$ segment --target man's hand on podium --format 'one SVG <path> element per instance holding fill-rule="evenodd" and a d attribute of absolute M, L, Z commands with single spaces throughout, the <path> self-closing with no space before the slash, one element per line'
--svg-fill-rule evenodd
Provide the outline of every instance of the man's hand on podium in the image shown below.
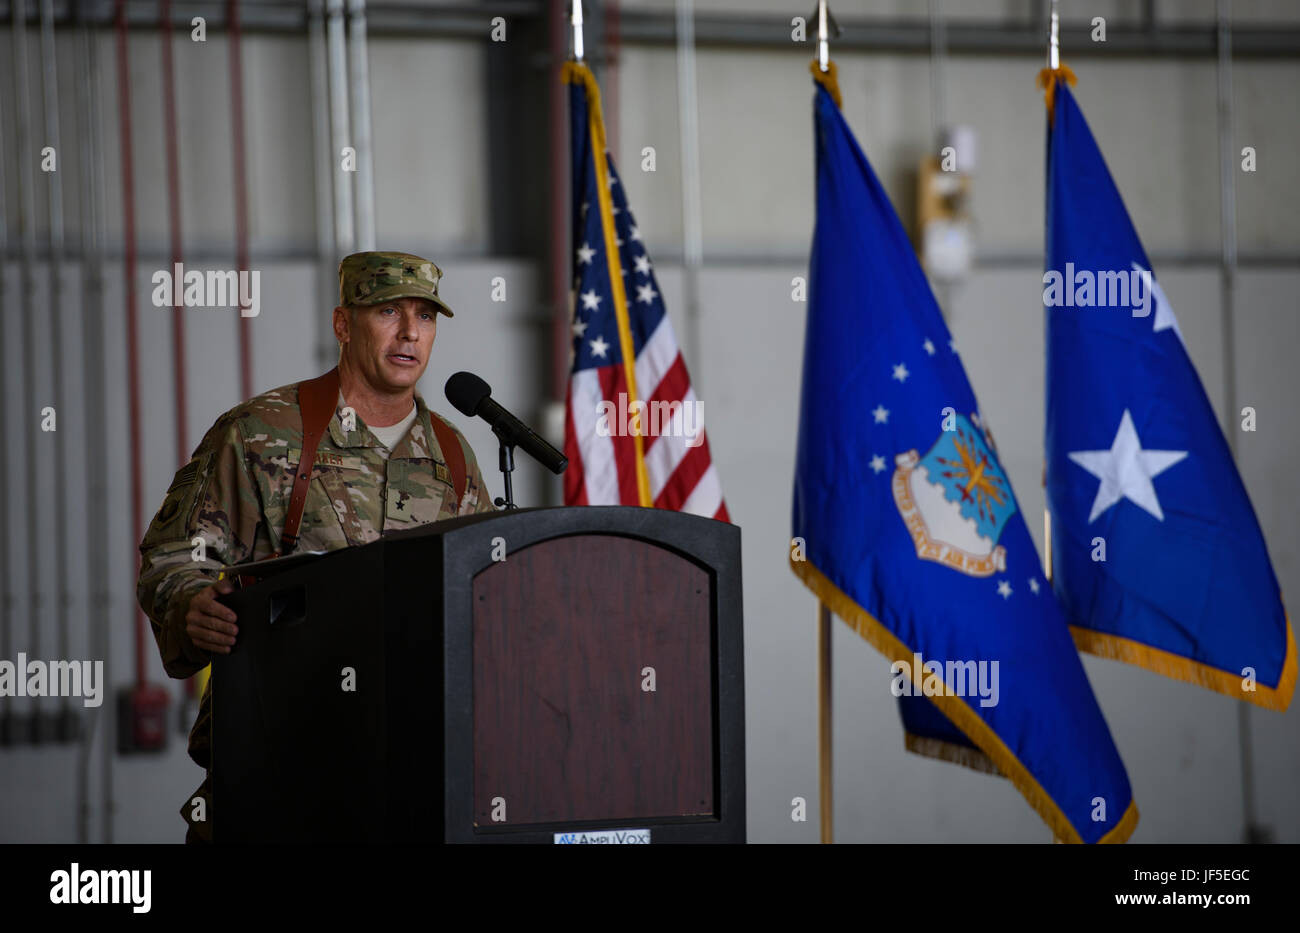
<path fill-rule="evenodd" d="M 237 617 L 233 610 L 217 602 L 217 595 L 233 592 L 234 588 L 230 581 L 224 579 L 201 590 L 191 599 L 185 616 L 186 632 L 196 647 L 214 653 L 229 654 L 238 632 Z"/>

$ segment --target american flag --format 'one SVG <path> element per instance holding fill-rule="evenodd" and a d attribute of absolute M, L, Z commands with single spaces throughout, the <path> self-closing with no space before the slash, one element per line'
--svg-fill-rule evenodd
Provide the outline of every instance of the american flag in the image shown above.
<path fill-rule="evenodd" d="M 565 505 L 636 505 L 678 510 L 729 522 L 719 479 L 703 429 L 702 414 L 660 294 L 651 263 L 606 145 L 598 89 L 592 72 L 582 63 L 568 62 L 564 79 L 570 83 L 573 167 L 574 293 L 572 364 L 566 404 L 565 453 L 570 462 L 564 475 Z M 630 417 L 639 399 L 643 406 L 639 431 Z"/>

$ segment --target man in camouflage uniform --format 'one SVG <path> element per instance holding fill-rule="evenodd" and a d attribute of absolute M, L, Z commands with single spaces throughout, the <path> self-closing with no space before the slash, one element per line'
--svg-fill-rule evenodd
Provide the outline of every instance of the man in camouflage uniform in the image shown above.
<path fill-rule="evenodd" d="M 473 451 L 461 432 L 450 426 L 462 449 L 466 477 L 464 498 L 457 503 L 449 467 L 430 421 L 441 416 L 429 410 L 415 388 L 428 363 L 439 313 L 453 314 L 436 292 L 441 271 L 429 261 L 403 253 L 373 252 L 349 255 L 340 264 L 340 306 L 333 311 L 333 328 L 340 345 L 338 405 L 319 444 L 299 530 L 298 550 L 327 550 L 370 543 L 388 531 L 494 508 Z M 215 600 L 234 589 L 230 579 L 218 579 L 224 567 L 269 557 L 278 549 L 302 446 L 303 430 L 296 383 L 265 392 L 227 411 L 213 425 L 173 481 L 140 546 L 142 562 L 136 595 L 149 618 L 168 675 L 186 678 L 206 667 L 215 653 L 229 654 L 239 632 L 235 613 Z M 211 841 L 210 772 L 201 787 L 180 811 L 190 825 L 186 841 Z M 188 746 L 191 759 L 210 770 L 210 689 L 205 687 Z M 204 539 L 204 560 L 194 560 L 197 537 Z"/>

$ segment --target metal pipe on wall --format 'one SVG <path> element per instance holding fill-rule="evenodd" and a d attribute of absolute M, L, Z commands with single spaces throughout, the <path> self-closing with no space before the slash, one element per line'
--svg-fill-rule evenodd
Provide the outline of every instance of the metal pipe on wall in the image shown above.
<path fill-rule="evenodd" d="M 1216 72 L 1220 183 L 1222 346 L 1226 441 L 1235 462 L 1237 453 L 1237 417 L 1235 334 L 1235 281 L 1237 269 L 1237 241 L 1235 207 L 1235 182 L 1236 160 L 1233 139 L 1232 42 L 1230 0 L 1218 0 L 1216 5 L 1218 48 Z M 1242 843 L 1270 842 L 1268 830 L 1257 823 L 1251 704 L 1240 702 L 1237 709 L 1242 790 L 1243 820 Z"/>
<path fill-rule="evenodd" d="M 550 285 L 551 355 L 550 382 L 554 425 L 562 426 L 564 422 L 563 408 L 567 395 L 571 341 L 570 300 L 571 280 L 569 194 L 571 172 L 569 159 L 570 135 L 567 113 L 568 87 L 561 78 L 569 42 L 570 24 L 564 3 L 552 2 L 548 21 L 550 61 L 547 71 L 549 83 L 550 191 Z M 570 0 L 570 5 L 577 2 L 576 14 L 581 17 L 580 0 Z"/>
<path fill-rule="evenodd" d="M 161 54 L 164 142 L 170 270 L 174 273 L 183 266 L 183 234 L 179 147 L 171 8 L 171 0 L 161 0 L 159 8 L 159 39 Z M 172 362 L 177 468 L 189 461 L 187 379 L 184 307 L 175 305 L 172 309 Z M 192 700 L 196 695 L 196 677 L 185 679 L 182 695 Z M 186 704 L 181 703 L 179 721 L 181 732 L 188 734 L 189 726 Z M 179 290 L 181 276 L 177 275 L 176 286 Z"/>
<path fill-rule="evenodd" d="M 619 146 L 620 109 L 619 76 L 621 45 L 620 9 L 618 0 L 604 0 L 601 11 L 603 22 L 603 51 L 604 66 L 602 78 L 603 92 L 603 112 L 605 117 L 607 146 L 611 154 L 617 155 L 620 151 Z"/>
<path fill-rule="evenodd" d="M 792 275 L 807 264 L 806 250 L 759 251 L 719 246 L 709 251 L 711 266 L 741 268 L 790 266 Z M 1028 271 L 1041 277 L 1042 251 L 1024 250 L 1000 250 L 975 253 L 973 263 L 981 271 L 1000 269 Z M 1178 249 L 1160 250 L 1151 249 L 1147 255 L 1155 266 L 1190 268 L 1205 267 L 1220 268 L 1221 250 Z M 1236 269 L 1294 270 L 1300 267 L 1300 255 L 1279 251 L 1261 251 L 1243 252 L 1238 250 Z M 301 244 L 259 249 L 259 258 L 272 263 L 300 263 L 312 261 L 318 254 L 316 244 Z M 186 245 L 186 255 L 190 262 L 222 263 L 230 259 L 228 243 Z M 448 246 L 440 255 L 448 262 L 479 260 L 485 255 L 481 250 Z M 165 264 L 169 255 L 165 245 L 159 247 L 137 248 L 136 255 L 139 262 Z M 666 244 L 656 250 L 657 265 L 667 267 L 683 262 L 683 252 Z M 104 261 L 120 261 L 125 252 L 120 246 L 114 244 L 103 249 Z M 21 260 L 20 252 L 12 247 L 0 255 L 12 261 Z"/>
<path fill-rule="evenodd" d="M 89 115 L 91 196 L 87 199 L 91 212 L 91 248 L 87 278 L 92 300 L 87 307 L 97 323 L 86 333 L 102 347 L 104 310 L 103 244 L 105 239 L 105 213 L 103 195 L 105 189 L 103 127 L 99 108 L 91 105 Z M 98 588 L 98 601 L 104 610 L 97 628 L 96 657 L 102 657 L 105 665 L 105 683 L 113 683 L 110 572 L 107 558 L 110 544 L 106 477 L 98 475 L 89 482 L 88 493 L 97 497 L 97 507 L 91 511 L 97 522 L 87 539 L 92 543 L 97 532 L 100 544 L 95 557 L 93 580 Z M 100 706 L 98 717 L 103 723 L 101 746 L 101 771 L 102 791 L 101 808 L 102 842 L 111 843 L 114 837 L 115 801 L 112 751 L 116 725 L 111 715 Z M 102 449 L 107 448 L 106 405 L 108 382 L 104 358 L 97 356 L 86 368 L 87 392 L 96 391 L 96 408 L 87 408 L 87 416 L 97 416 L 94 434 L 87 436 Z M 93 101 L 93 91 L 101 85 L 101 71 L 97 39 L 87 34 L 87 101 Z"/>
<path fill-rule="evenodd" d="M 229 0 L 227 9 L 229 32 L 228 41 L 231 90 L 231 135 L 233 155 L 233 193 L 235 212 L 236 267 L 241 272 L 250 270 L 245 143 L 245 130 L 242 61 L 242 44 L 239 0 Z M 236 319 L 238 337 L 240 372 L 240 398 L 247 399 L 253 395 L 253 351 L 251 337 L 252 320 L 240 314 Z"/>
<path fill-rule="evenodd" d="M 700 268 L 703 262 L 698 113 L 693 0 L 676 0 L 677 28 L 676 48 L 680 154 L 682 178 L 682 215 L 684 258 L 684 293 L 686 328 L 692 357 L 691 369 L 694 391 L 703 398 L 705 373 L 702 358 L 699 289 Z"/>
<path fill-rule="evenodd" d="M 373 175 L 373 152 L 367 41 L 365 0 L 349 0 L 350 20 L 349 50 L 352 132 L 353 143 L 356 153 L 355 191 L 356 229 L 356 249 L 364 251 L 375 250 L 376 226 L 375 197 Z"/>
<path fill-rule="evenodd" d="M 328 72 L 323 0 L 308 0 L 308 43 L 311 89 L 313 141 L 313 173 L 315 188 L 317 302 L 321 311 L 334 306 L 337 300 L 337 289 L 334 277 L 334 223 L 331 178 L 336 166 L 330 150 L 329 76 Z M 321 321 L 318 348 L 319 362 L 328 368 L 337 361 L 337 351 L 328 316 L 322 314 L 316 320 Z"/>
<path fill-rule="evenodd" d="M 1233 126 L 1234 112 L 1232 84 L 1232 43 L 1229 0 L 1218 0 L 1219 32 L 1219 55 L 1216 68 L 1218 134 L 1220 179 L 1222 320 L 1222 359 L 1224 370 L 1224 401 L 1226 406 L 1227 442 L 1235 460 L 1238 438 L 1232 427 L 1236 419 L 1236 382 L 1234 292 L 1237 266 L 1237 243 L 1235 209 L 1235 170 L 1236 160 L 1233 150 Z"/>
<path fill-rule="evenodd" d="M 929 0 L 930 44 L 930 78 L 932 135 L 934 143 L 938 145 L 943 131 L 947 126 L 946 103 L 945 70 L 947 51 L 946 24 L 941 0 Z"/>
<path fill-rule="evenodd" d="M 123 235 L 125 252 L 123 264 L 124 280 L 128 393 L 130 502 L 132 541 L 142 541 L 143 475 L 140 398 L 137 349 L 138 345 L 137 326 L 136 237 L 134 203 L 134 166 L 131 124 L 131 95 L 126 0 L 116 0 L 116 27 L 115 31 L 118 87 L 120 156 L 122 176 Z M 146 655 L 145 650 L 146 616 L 132 599 L 135 620 L 135 686 L 142 689 L 146 678 Z M 140 556 L 137 551 L 132 565 L 133 573 L 131 592 L 139 572 Z"/>
<path fill-rule="evenodd" d="M 93 351 L 104 346 L 104 308 L 101 236 L 102 147 L 96 91 L 100 81 L 97 41 L 84 17 L 77 27 L 80 53 L 77 58 L 76 100 L 78 133 L 80 137 L 79 182 L 81 277 L 81 324 L 83 355 L 83 423 L 85 451 L 106 450 L 108 446 L 106 423 L 107 383 L 103 353 Z M 86 484 L 87 622 L 91 657 L 104 661 L 104 684 L 112 683 L 109 629 L 111 613 L 107 556 L 110 550 L 107 512 L 108 490 L 105 470 L 86 470 L 82 473 Z M 88 715 L 88 725 L 82 731 L 78 762 L 78 839 L 82 844 L 90 842 L 90 761 L 96 734 L 101 735 L 101 801 L 102 842 L 111 842 L 113 813 L 112 744 L 110 704 L 104 704 Z M 80 0 L 78 12 L 83 17 L 90 0 Z"/>
<path fill-rule="evenodd" d="M 183 263 L 182 216 L 179 147 L 176 105 L 176 90 L 171 19 L 171 0 L 161 0 L 159 11 L 159 32 L 162 64 L 163 113 L 170 262 L 172 271 Z M 183 307 L 174 307 L 172 315 L 174 403 L 175 407 L 176 451 L 178 467 L 188 462 L 187 430 L 186 358 Z"/>
<path fill-rule="evenodd" d="M 9 503 L 15 500 L 8 493 L 8 457 L 0 457 L 0 546 L 0 599 L 0 657 L 9 657 L 12 646 L 12 631 L 13 601 L 9 557 L 16 549 L 9 544 Z M 7 301 L 5 263 L 8 253 L 8 229 L 7 222 L 5 166 L 9 157 L 0 144 L 0 301 Z M 7 704 L 0 712 L 0 748 L 12 742 L 12 713 Z M 5 370 L 6 349 L 5 317 L 0 315 L 0 374 Z M 0 96 L 0 126 L 6 126 L 4 99 Z M 0 398 L 6 397 L 7 393 L 3 378 L 0 376 Z M 0 408 L 7 418 L 7 408 Z"/>
<path fill-rule="evenodd" d="M 406 0 L 369 7 L 366 28 L 370 36 L 491 41 L 484 24 L 497 14 L 518 22 L 545 16 L 548 4 L 538 0 L 484 0 L 480 3 Z M 1066 25 L 1064 39 L 1072 46 L 1074 58 L 1092 57 L 1211 58 L 1216 54 L 1216 33 L 1213 23 L 1165 25 L 1156 33 L 1144 15 L 1138 22 L 1110 27 L 1105 44 L 1091 42 L 1089 24 Z M 1024 4 L 1034 11 L 1031 15 L 986 22 L 951 22 L 949 43 L 952 54 L 983 56 L 1001 54 L 1039 57 L 1044 25 L 1036 4 Z M 789 40 L 789 15 L 703 12 L 695 17 L 696 47 L 799 51 Z M 915 17 L 858 17 L 840 22 L 845 34 L 838 44 L 841 51 L 928 55 L 930 41 L 928 21 Z M 1264 24 L 1234 30 L 1234 57 L 1239 58 L 1294 59 L 1300 52 L 1300 28 Z M 675 13 L 646 7 L 632 7 L 619 12 L 621 41 L 638 46 L 670 46 L 676 42 Z M 245 9 L 245 31 L 302 34 L 307 12 L 301 0 L 263 0 Z M 209 28 L 222 26 L 221 0 L 192 0 L 186 4 L 186 14 L 205 15 Z M 131 27 L 155 28 L 156 16 L 147 0 L 133 0 L 127 21 Z M 106 26 L 113 18 L 98 13 L 96 23 Z M 9 0 L 0 0 L 0 12 L 9 9 Z"/>
<path fill-rule="evenodd" d="M 12 45 L 14 78 L 18 180 L 19 236 L 21 251 L 20 281 L 21 285 L 20 313 L 22 332 L 22 393 L 19 406 L 20 425 L 24 433 L 26 534 L 24 542 L 28 574 L 29 640 L 27 649 L 31 657 L 41 657 L 40 626 L 43 604 L 40 588 L 40 530 L 36 506 L 39 501 L 37 477 L 41 435 L 36 382 L 35 290 L 34 270 L 36 263 L 34 177 L 32 166 L 39 152 L 33 147 L 28 76 L 27 33 L 23 0 L 14 0 L 12 7 Z M 40 706 L 36 706 L 27 724 L 26 738 L 35 745 L 44 738 Z"/>
<path fill-rule="evenodd" d="M 932 136 L 933 145 L 937 148 L 943 145 L 942 137 L 947 128 L 945 67 L 947 60 L 946 22 L 941 0 L 929 0 L 929 13 L 931 32 L 930 66 L 931 114 Z M 945 320 L 951 312 L 952 285 L 949 281 L 934 279 L 930 284 Z"/>
<path fill-rule="evenodd" d="M 569 56 L 570 35 L 574 43 L 574 59 L 582 51 L 581 0 L 552 0 L 548 7 L 546 77 L 548 81 L 549 202 L 548 211 L 549 243 L 548 266 L 549 302 L 538 310 L 538 321 L 549 324 L 549 400 L 542 412 L 543 433 L 559 446 L 564 438 L 572 341 L 571 276 L 571 174 L 570 153 L 571 137 L 568 110 L 570 87 L 561 77 Z M 563 504 L 563 485 L 557 478 L 547 482 L 547 504 Z"/>
<path fill-rule="evenodd" d="M 343 10 L 343 0 L 327 0 L 327 32 L 332 150 L 329 155 L 332 163 L 342 158 L 344 148 L 348 146 L 350 133 L 347 82 L 346 43 Z M 334 194 L 335 250 L 340 257 L 354 252 L 355 236 L 351 175 L 334 168 L 331 172 Z"/>
<path fill-rule="evenodd" d="M 63 379 L 63 354 L 58 340 L 59 318 L 63 313 L 63 286 L 64 226 L 61 178 L 56 161 L 55 171 L 47 173 L 49 228 L 49 258 L 51 332 L 49 341 L 53 387 L 53 404 L 57 419 L 66 415 Z M 60 136 L 53 0 L 40 0 L 40 15 L 42 90 L 46 144 L 54 150 L 56 160 L 64 159 Z M 67 531 L 67 489 L 63 472 L 67 462 L 65 432 L 57 429 L 57 423 L 53 433 L 55 481 L 53 494 L 55 541 L 55 552 L 61 563 L 69 555 L 63 554 L 75 537 Z M 71 659 L 69 620 L 72 597 L 66 573 L 57 573 L 56 642 L 59 659 Z M 52 737 L 60 741 L 74 741 L 80 720 L 69 698 L 62 697 L 56 720 L 52 722 Z"/>

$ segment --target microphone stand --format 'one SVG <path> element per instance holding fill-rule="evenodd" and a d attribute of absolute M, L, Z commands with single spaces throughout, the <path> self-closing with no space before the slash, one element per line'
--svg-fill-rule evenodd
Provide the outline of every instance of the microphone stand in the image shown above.
<path fill-rule="evenodd" d="M 518 508 L 513 500 L 512 481 L 511 474 L 514 468 L 513 452 L 514 448 L 513 438 L 494 425 L 493 430 L 499 441 L 499 468 L 503 476 L 505 497 L 497 497 L 494 501 L 494 505 L 508 510 Z"/>

